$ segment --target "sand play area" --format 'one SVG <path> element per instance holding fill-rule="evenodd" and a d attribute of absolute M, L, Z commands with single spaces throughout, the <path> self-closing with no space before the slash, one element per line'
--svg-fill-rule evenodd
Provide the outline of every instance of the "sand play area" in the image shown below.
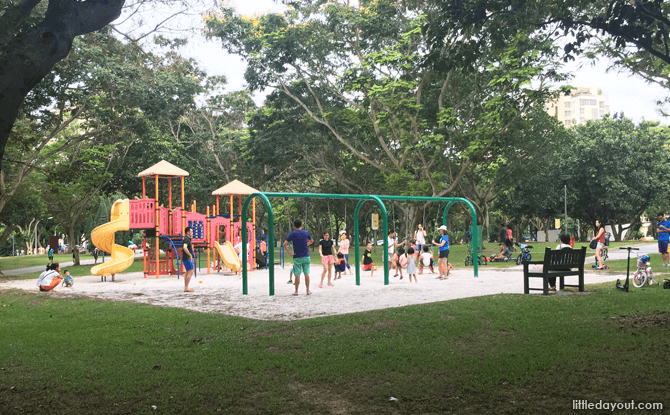
<path fill-rule="evenodd" d="M 208 274 L 202 269 L 191 285 L 196 291 L 192 293 L 183 293 L 183 280 L 173 276 L 143 278 L 143 273 L 131 273 L 118 275 L 113 283 L 108 276 L 106 283 L 96 276 L 76 277 L 73 288 L 58 287 L 53 292 L 42 295 L 63 296 L 82 296 L 119 301 L 130 301 L 168 307 L 176 307 L 208 313 L 218 313 L 262 320 L 293 320 L 444 301 L 454 299 L 505 293 L 523 294 L 523 271 L 516 268 L 501 270 L 480 269 L 479 277 L 475 278 L 472 268 L 452 271 L 447 281 L 435 280 L 436 274 L 419 275 L 417 283 L 391 276 L 389 285 L 383 285 L 383 272 L 376 272 L 374 277 L 370 277 L 368 272 L 362 273 L 360 286 L 355 285 L 355 275 L 346 275 L 333 283 L 335 287 L 318 288 L 322 267 L 312 265 L 311 286 L 312 295 L 305 295 L 305 285 L 301 283 L 299 296 L 292 296 L 294 285 L 288 285 L 289 267 L 275 269 L 275 296 L 269 296 L 269 272 L 264 270 L 249 272 L 248 295 L 242 295 L 242 280 L 238 275 Z M 36 280 L 11 280 L 0 284 L 1 289 L 17 288 L 37 292 Z M 588 272 L 584 275 L 586 284 L 614 281 L 621 275 Z M 541 281 L 531 281 L 531 286 L 540 287 Z"/>

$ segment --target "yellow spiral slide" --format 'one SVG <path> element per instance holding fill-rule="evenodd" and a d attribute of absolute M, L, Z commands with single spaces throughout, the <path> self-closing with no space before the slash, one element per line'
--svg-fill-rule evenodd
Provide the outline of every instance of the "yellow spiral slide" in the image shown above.
<path fill-rule="evenodd" d="M 100 264 L 91 268 L 92 275 L 107 276 L 117 274 L 125 270 L 132 265 L 134 258 L 134 254 L 132 250 L 128 248 L 114 243 L 115 239 L 115 232 L 129 230 L 129 199 L 122 200 L 118 199 L 111 208 L 110 222 L 102 225 L 94 229 L 91 234 L 92 241 L 95 246 L 100 249 L 111 254 L 111 260 L 106 263 Z"/>

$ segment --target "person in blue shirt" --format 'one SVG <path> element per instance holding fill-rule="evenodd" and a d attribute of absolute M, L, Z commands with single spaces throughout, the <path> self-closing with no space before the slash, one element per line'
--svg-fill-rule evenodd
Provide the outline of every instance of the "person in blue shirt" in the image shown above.
<path fill-rule="evenodd" d="M 286 252 L 291 256 L 293 256 L 293 273 L 295 276 L 295 291 L 294 296 L 297 296 L 300 283 L 300 276 L 303 272 L 305 276 L 306 294 L 310 295 L 309 285 L 310 281 L 309 277 L 310 267 L 309 245 L 313 243 L 313 240 L 309 232 L 302 229 L 302 220 L 295 220 L 294 225 L 296 229 L 289 234 L 283 244 Z M 293 254 L 289 249 L 289 242 L 293 242 Z"/>
<path fill-rule="evenodd" d="M 443 280 L 447 279 L 447 267 L 449 252 L 449 241 L 447 227 L 443 224 L 439 229 L 441 236 L 440 240 L 434 242 L 439 248 L 439 255 L 438 264 L 439 274 L 438 279 Z"/>
<path fill-rule="evenodd" d="M 664 262 L 663 267 L 670 267 L 668 256 L 668 244 L 670 240 L 670 220 L 667 220 L 664 213 L 660 212 L 658 216 L 659 223 L 657 231 L 658 235 L 658 247 L 659 251 L 662 255 L 663 261 Z"/>

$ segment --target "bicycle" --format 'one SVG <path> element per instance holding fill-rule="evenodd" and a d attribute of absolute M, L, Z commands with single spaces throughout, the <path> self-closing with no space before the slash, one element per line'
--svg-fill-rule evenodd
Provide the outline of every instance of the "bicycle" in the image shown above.
<path fill-rule="evenodd" d="M 517 257 L 516 264 L 519 265 L 523 262 L 529 262 L 532 260 L 532 256 L 529 250 L 533 248 L 531 245 L 520 244 L 517 242 L 515 242 L 515 245 L 519 247 L 521 251 L 521 252 Z"/>
<path fill-rule="evenodd" d="M 602 249 L 601 250 L 601 254 L 602 260 L 603 262 L 607 260 L 608 258 L 608 247 L 610 243 L 611 234 L 608 232 L 606 232 L 605 235 L 604 245 Z"/>
<path fill-rule="evenodd" d="M 638 288 L 644 287 L 645 283 L 651 285 L 655 282 L 653 278 L 652 269 L 650 263 L 650 259 L 649 255 L 645 254 L 637 254 L 637 265 L 638 269 L 633 276 L 633 285 Z"/>

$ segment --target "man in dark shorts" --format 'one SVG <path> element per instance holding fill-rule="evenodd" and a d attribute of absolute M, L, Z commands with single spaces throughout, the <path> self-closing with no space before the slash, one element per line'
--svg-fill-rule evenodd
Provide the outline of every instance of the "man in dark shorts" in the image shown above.
<path fill-rule="evenodd" d="M 182 249 L 183 253 L 182 258 L 185 270 L 184 280 L 185 284 L 184 292 L 193 292 L 193 289 L 189 288 L 189 284 L 191 279 L 194 274 L 194 260 L 195 256 L 192 244 L 192 237 L 193 235 L 191 227 L 186 227 L 185 230 Z"/>
<path fill-rule="evenodd" d="M 310 270 L 309 268 L 310 264 L 309 245 L 313 243 L 313 240 L 309 232 L 302 230 L 302 221 L 298 220 L 294 221 L 295 230 L 291 232 L 284 242 L 285 251 L 291 256 L 293 256 L 293 272 L 295 276 L 295 291 L 294 296 L 298 296 L 298 290 L 300 283 L 300 276 L 303 272 L 305 275 L 306 295 L 310 295 L 309 285 L 310 281 L 309 276 Z M 293 242 L 293 254 L 289 249 L 289 242 Z"/>
<path fill-rule="evenodd" d="M 659 251 L 662 255 L 663 261 L 663 267 L 669 267 L 668 248 L 668 244 L 670 240 L 670 220 L 667 220 L 664 214 L 662 212 L 658 214 L 659 225 L 657 230 L 658 236 L 658 245 Z"/>

